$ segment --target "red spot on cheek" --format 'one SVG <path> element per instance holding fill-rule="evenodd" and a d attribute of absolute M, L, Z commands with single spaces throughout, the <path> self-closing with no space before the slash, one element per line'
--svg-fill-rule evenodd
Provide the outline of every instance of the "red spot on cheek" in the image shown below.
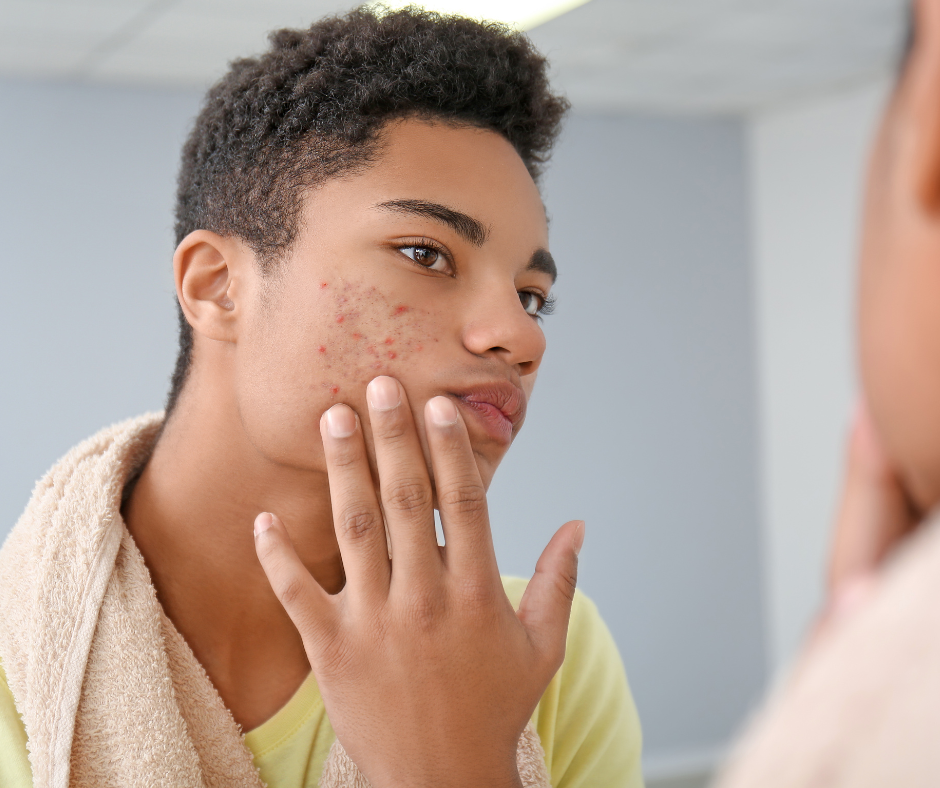
<path fill-rule="evenodd" d="M 389 351 L 387 355 L 389 359 L 394 359 L 398 356 L 397 355 L 394 351 Z"/>
<path fill-rule="evenodd" d="M 415 350 L 420 352 L 421 351 L 423 350 L 423 346 L 421 345 L 417 345 L 415 348 Z"/>
<path fill-rule="evenodd" d="M 326 282 L 321 282 L 320 284 L 320 288 L 323 289 L 327 288 L 328 287 L 328 283 Z"/>
<path fill-rule="evenodd" d="M 340 387 L 339 386 L 334 384 L 329 387 L 330 392 L 332 396 L 334 396 L 340 391 Z"/>
<path fill-rule="evenodd" d="M 318 348 L 318 351 L 321 353 L 325 353 L 326 351 L 326 347 L 322 345 L 321 344 Z"/>
<path fill-rule="evenodd" d="M 361 339 L 362 337 L 361 333 L 355 332 L 352 335 L 353 338 L 357 340 Z"/>
<path fill-rule="evenodd" d="M 345 319 L 346 318 L 342 315 L 338 315 L 340 316 L 337 316 L 336 321 L 338 323 L 343 323 Z"/>
<path fill-rule="evenodd" d="M 396 307 L 394 311 L 394 315 L 400 315 L 409 311 L 409 307 L 404 305 L 399 305 L 401 306 Z"/>
<path fill-rule="evenodd" d="M 384 340 L 385 345 L 390 345 L 394 343 L 394 339 L 390 337 L 389 337 Z"/>

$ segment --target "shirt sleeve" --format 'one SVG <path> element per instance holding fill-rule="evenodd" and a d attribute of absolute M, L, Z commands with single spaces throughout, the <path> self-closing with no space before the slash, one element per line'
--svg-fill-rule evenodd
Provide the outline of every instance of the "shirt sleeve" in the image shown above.
<path fill-rule="evenodd" d="M 0 786 L 7 788 L 32 788 L 32 779 L 27 750 L 27 735 L 21 718 L 16 708 L 13 696 L 8 686 L 4 671 L 0 664 Z"/>
<path fill-rule="evenodd" d="M 575 596 L 569 625 L 565 661 L 544 694 L 533 717 L 546 757 L 546 761 L 554 788 L 643 788 L 641 764 L 642 737 L 639 719 L 618 650 L 594 603 L 579 590 Z M 511 601 L 517 608 L 527 581 L 508 578 L 503 582 Z"/>

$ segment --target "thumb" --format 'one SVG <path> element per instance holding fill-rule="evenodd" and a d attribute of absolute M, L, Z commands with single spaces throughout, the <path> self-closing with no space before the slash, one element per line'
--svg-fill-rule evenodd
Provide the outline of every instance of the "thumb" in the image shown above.
<path fill-rule="evenodd" d="M 557 531 L 539 558 L 535 572 L 522 598 L 517 615 L 529 634 L 531 641 L 559 667 L 564 657 L 566 637 L 571 608 L 577 584 L 578 554 L 583 543 L 585 526 L 584 521 L 569 521 Z"/>

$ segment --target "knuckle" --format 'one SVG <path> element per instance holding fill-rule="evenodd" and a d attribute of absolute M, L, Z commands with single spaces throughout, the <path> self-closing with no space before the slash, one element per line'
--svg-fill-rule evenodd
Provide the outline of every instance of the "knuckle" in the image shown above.
<path fill-rule="evenodd" d="M 316 662 L 321 674 L 325 676 L 352 678 L 350 674 L 354 672 L 355 656 L 356 650 L 344 639 L 335 637 L 327 647 L 320 649 L 316 657 Z"/>
<path fill-rule="evenodd" d="M 362 460 L 361 452 L 357 448 L 352 446 L 344 445 L 345 446 L 333 448 L 330 453 L 329 460 L 329 464 L 333 467 L 340 470 L 347 469 L 357 466 Z"/>
<path fill-rule="evenodd" d="M 438 491 L 439 505 L 453 513 L 474 515 L 485 513 L 486 509 L 486 502 L 485 491 L 481 484 L 471 482 L 446 487 Z"/>
<path fill-rule="evenodd" d="M 340 531 L 347 540 L 357 542 L 371 536 L 378 524 L 379 519 L 374 512 L 360 508 L 352 508 L 344 511 L 340 519 Z"/>
<path fill-rule="evenodd" d="M 496 589 L 493 584 L 482 581 L 477 582 L 473 581 L 463 581 L 459 588 L 460 600 L 472 611 L 481 611 L 486 610 L 496 601 L 497 597 Z"/>
<path fill-rule="evenodd" d="M 570 601 L 574 599 L 575 593 L 577 586 L 577 569 L 576 564 L 569 565 L 562 571 L 558 573 L 556 583 L 561 594 Z"/>
<path fill-rule="evenodd" d="M 414 513 L 426 511 L 432 506 L 432 493 L 429 484 L 416 481 L 405 481 L 391 484 L 383 496 L 384 502 L 387 508 L 392 508 L 403 512 Z"/>
<path fill-rule="evenodd" d="M 403 610 L 403 618 L 406 626 L 414 631 L 426 633 L 435 628 L 439 621 L 443 612 L 444 606 L 440 596 L 428 593 L 413 593 L 408 597 Z"/>
<path fill-rule="evenodd" d="M 382 418 L 375 419 L 372 426 L 374 435 L 381 440 L 394 443 L 403 440 L 412 431 L 405 419 L 400 416 L 397 411 L 393 413 L 384 414 Z"/>
<path fill-rule="evenodd" d="M 287 609 L 295 608 L 305 601 L 306 595 L 306 586 L 302 578 L 295 574 L 289 574 L 281 579 L 278 585 L 277 595 L 283 606 Z"/>

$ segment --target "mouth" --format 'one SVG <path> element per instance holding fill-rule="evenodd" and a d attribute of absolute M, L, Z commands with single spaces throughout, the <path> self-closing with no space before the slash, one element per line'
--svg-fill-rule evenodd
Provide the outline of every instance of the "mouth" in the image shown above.
<path fill-rule="evenodd" d="M 472 415 L 474 419 L 493 440 L 508 445 L 524 421 L 526 408 L 526 397 L 521 388 L 506 381 L 499 381 L 473 387 L 457 392 L 451 392 L 467 415 Z"/>

